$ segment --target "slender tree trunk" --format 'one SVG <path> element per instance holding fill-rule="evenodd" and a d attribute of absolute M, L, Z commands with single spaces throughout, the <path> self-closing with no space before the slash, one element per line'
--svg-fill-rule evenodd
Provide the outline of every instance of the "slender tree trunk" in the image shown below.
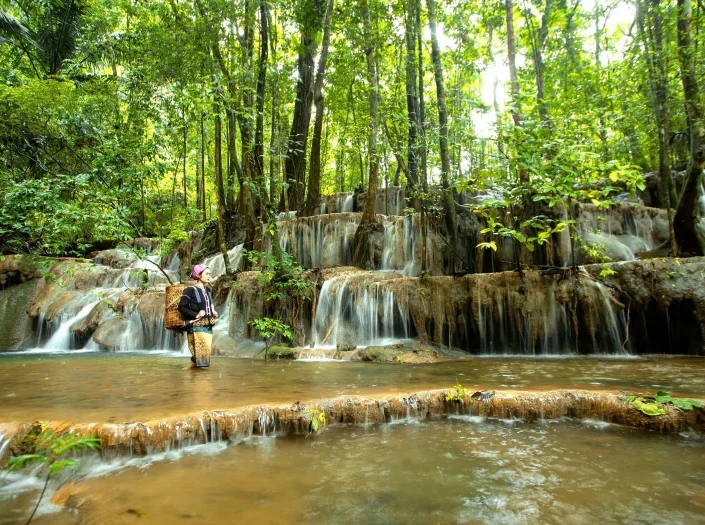
<path fill-rule="evenodd" d="M 455 255 L 457 250 L 456 227 L 457 222 L 456 218 L 455 203 L 449 183 L 450 163 L 448 148 L 448 120 L 445 91 L 443 79 L 443 71 L 437 35 L 435 0 L 427 0 L 428 14 L 431 35 L 432 49 L 432 57 L 436 87 L 440 129 L 439 140 L 439 147 L 441 159 L 441 177 L 443 192 L 443 203 L 445 222 L 450 239 L 451 249 L 451 273 L 455 272 Z"/>
<path fill-rule="evenodd" d="M 205 115 L 202 111 L 200 123 L 201 131 L 201 163 L 200 184 L 197 184 L 198 196 L 198 205 L 202 213 L 202 219 L 204 222 L 207 220 L 206 216 L 205 193 L 205 127 L 204 123 Z"/>
<path fill-rule="evenodd" d="M 316 37 L 321 28 L 323 13 L 319 13 L 322 0 L 313 0 L 306 5 L 306 12 L 299 24 L 301 32 L 301 41 L 298 59 L 298 75 L 293 120 L 289 138 L 285 163 L 285 176 L 288 186 L 288 205 L 291 210 L 299 210 L 303 203 L 307 145 L 313 98 L 314 59 L 317 49 Z"/>
<path fill-rule="evenodd" d="M 324 21 L 323 37 L 321 47 L 321 51 L 317 68 L 314 86 L 314 100 L 316 112 L 311 148 L 308 193 L 302 216 L 310 216 L 314 214 L 315 209 L 320 203 L 321 157 L 321 145 L 324 111 L 323 83 L 325 76 L 330 40 L 330 30 L 332 13 L 334 5 L 334 0 L 328 0 Z"/>
<path fill-rule="evenodd" d="M 374 267 L 374 257 L 371 239 L 372 235 L 384 230 L 382 225 L 376 221 L 375 209 L 378 180 L 378 173 L 379 161 L 377 153 L 377 148 L 379 89 L 376 68 L 376 52 L 370 19 L 370 12 L 368 0 L 362 0 L 363 29 L 367 69 L 370 121 L 370 127 L 368 140 L 369 174 L 368 196 L 363 214 L 356 232 L 354 241 L 355 247 L 354 256 L 355 264 L 360 267 Z"/>
<path fill-rule="evenodd" d="M 534 32 L 531 13 L 527 12 L 526 18 L 529 22 L 529 30 L 531 37 L 532 49 L 537 91 L 537 105 L 539 116 L 543 125 L 550 130 L 551 128 L 545 96 L 545 67 L 543 57 L 543 51 L 545 47 L 548 34 L 548 28 L 552 5 L 551 0 L 545 0 L 544 10 L 542 15 L 541 26 L 536 33 Z"/>
<path fill-rule="evenodd" d="M 415 14 L 416 19 L 415 30 L 417 39 L 418 55 L 418 74 L 419 118 L 418 124 L 419 138 L 419 176 L 424 192 L 428 190 L 427 154 L 428 148 L 426 136 L 426 130 L 424 84 L 424 73 L 423 50 L 421 28 L 421 8 L 420 0 L 414 0 L 416 9 Z"/>
<path fill-rule="evenodd" d="M 407 154 L 407 186 L 413 192 L 419 184 L 418 168 L 419 142 L 419 104 L 417 91 L 416 40 L 416 22 L 415 11 L 419 0 L 409 0 L 404 3 L 405 7 L 405 30 L 406 52 L 405 68 L 406 76 L 406 96 L 408 127 Z"/>
<path fill-rule="evenodd" d="M 516 53 L 513 16 L 514 12 L 513 0 L 505 0 L 505 4 L 507 28 L 507 39 L 508 59 L 510 76 L 511 96 L 511 113 L 515 126 L 523 126 L 524 119 L 520 109 L 520 89 L 517 75 L 516 62 Z M 529 180 L 528 172 L 524 169 L 519 169 L 519 181 L 523 184 L 527 184 Z"/>
<path fill-rule="evenodd" d="M 260 197 L 263 202 L 268 202 L 268 194 L 266 187 L 264 173 L 264 107 L 266 88 L 266 73 L 268 57 L 268 15 L 267 11 L 266 0 L 261 0 L 260 7 L 260 55 L 258 67 L 258 74 L 256 88 L 255 129 L 254 152 L 255 176 L 261 195 Z"/>
<path fill-rule="evenodd" d="M 505 4 L 507 27 L 507 38 L 508 62 L 510 75 L 511 103 L 511 112 L 515 125 L 519 126 L 523 125 L 523 117 L 520 112 L 519 107 L 520 91 L 517 74 L 516 63 L 516 53 L 513 16 L 514 12 L 513 0 L 505 0 Z"/>
<path fill-rule="evenodd" d="M 232 277 L 232 270 L 230 267 L 224 231 L 226 200 L 225 190 L 223 184 L 222 155 L 222 126 L 220 110 L 220 105 L 216 102 L 213 107 L 215 121 L 214 132 L 214 175 L 217 199 L 217 242 L 224 261 L 225 269 L 227 275 Z"/>
<path fill-rule="evenodd" d="M 692 7 L 691 0 L 677 0 L 678 10 L 677 32 L 678 54 L 683 92 L 691 139 L 691 153 L 684 186 L 674 220 L 674 230 L 680 255 L 703 255 L 705 251 L 705 240 L 698 226 L 698 192 L 702 184 L 702 174 L 705 167 L 705 117 L 696 72 L 693 44 L 691 34 Z"/>
<path fill-rule="evenodd" d="M 184 213 L 186 214 L 188 209 L 187 182 L 187 142 L 188 124 L 184 113 L 184 128 L 183 133 L 184 153 L 183 176 L 183 195 Z"/>
<path fill-rule="evenodd" d="M 233 107 L 228 107 L 226 112 L 227 120 L 227 153 L 228 166 L 227 177 L 227 191 L 226 193 L 228 210 L 233 211 L 235 207 L 235 181 L 236 173 L 239 184 L 242 182 L 242 170 L 237 157 L 236 132 L 236 117 Z"/>
<path fill-rule="evenodd" d="M 670 197 L 672 182 L 668 140 L 670 134 L 669 130 L 667 76 L 664 60 L 660 0 L 647 0 L 651 5 L 647 5 L 642 1 L 637 3 L 637 26 L 642 38 L 647 65 L 653 109 L 655 116 L 659 147 L 659 168 L 661 183 L 660 190 L 661 200 L 666 209 L 669 227 L 670 247 L 670 254 L 674 256 L 678 253 L 673 228 L 672 202 Z"/>

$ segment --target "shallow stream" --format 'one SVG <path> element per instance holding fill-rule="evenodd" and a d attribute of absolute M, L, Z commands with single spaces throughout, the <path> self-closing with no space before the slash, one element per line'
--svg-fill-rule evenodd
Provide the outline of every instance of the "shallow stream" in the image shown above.
<path fill-rule="evenodd" d="M 689 524 L 705 523 L 705 443 L 693 437 L 659 435 L 592 421 L 558 421 L 531 423 L 452 416 L 446 419 L 423 422 L 405 421 L 390 425 L 327 427 L 316 435 L 283 437 L 253 437 L 234 445 L 210 444 L 156 457 L 117 461 L 98 465 L 86 461 L 80 472 L 78 484 L 68 489 L 76 502 L 84 502 L 78 514 L 44 505 L 41 512 L 50 512 L 36 523 L 166 523 L 273 523 L 392 524 L 415 523 L 536 524 L 648 523 Z M 10 495 L 0 491 L 0 524 L 19 523 L 38 493 L 39 487 Z"/>
<path fill-rule="evenodd" d="M 607 391 L 648 392 L 666 390 L 673 394 L 701 398 L 705 389 L 705 357 L 686 358 L 652 357 L 622 359 L 612 358 L 491 358 L 478 357 L 432 364 L 413 365 L 356 363 L 352 362 L 316 362 L 262 361 L 215 357 L 208 370 L 183 370 L 189 363 L 188 358 L 174 353 L 160 354 L 61 353 L 60 354 L 0 354 L 0 423 L 33 420 L 64 420 L 74 422 L 124 422 L 179 415 L 208 410 L 223 410 L 261 403 L 288 403 L 344 395 L 367 395 L 449 388 L 458 382 L 470 390 L 549 390 L 565 388 Z"/>

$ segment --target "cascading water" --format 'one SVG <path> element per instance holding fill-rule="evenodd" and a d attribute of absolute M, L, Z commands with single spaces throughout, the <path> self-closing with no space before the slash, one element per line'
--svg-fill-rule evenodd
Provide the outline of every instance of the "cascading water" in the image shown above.
<path fill-rule="evenodd" d="M 225 274 L 225 268 L 223 256 L 222 254 L 218 254 L 208 258 L 202 263 L 211 268 L 211 277 L 213 280 Z M 243 244 L 239 244 L 227 251 L 229 263 L 229 267 L 233 270 L 239 269 L 241 260 L 242 252 L 244 246 Z"/>
<path fill-rule="evenodd" d="M 411 277 L 418 275 L 421 269 L 421 258 L 417 258 L 417 253 L 423 253 L 422 246 L 417 247 L 423 240 L 417 225 L 419 219 L 409 216 L 394 218 L 390 221 L 385 223 L 385 230 L 381 270 L 401 270 L 404 276 Z M 429 251 L 427 246 L 425 253 Z"/>
<path fill-rule="evenodd" d="M 58 328 L 48 341 L 44 344 L 43 348 L 48 351 L 67 350 L 75 348 L 75 336 L 71 329 L 75 324 L 87 317 L 98 302 L 97 301 L 86 304 L 76 315 L 67 319 L 62 319 Z"/>
<path fill-rule="evenodd" d="M 392 291 L 385 288 L 381 282 L 365 283 L 366 273 L 336 277 L 325 282 L 321 290 L 313 331 L 314 347 L 322 347 L 383 345 L 393 343 L 403 339 L 409 339 L 409 323 L 408 314 L 395 298 Z"/>
<path fill-rule="evenodd" d="M 329 267 L 337 265 L 348 265 L 352 263 L 352 242 L 358 225 L 359 215 L 345 214 L 331 214 L 324 216 L 302 218 L 283 224 L 280 232 L 279 242 L 283 250 L 288 252 L 303 266 L 307 268 L 322 267 Z"/>

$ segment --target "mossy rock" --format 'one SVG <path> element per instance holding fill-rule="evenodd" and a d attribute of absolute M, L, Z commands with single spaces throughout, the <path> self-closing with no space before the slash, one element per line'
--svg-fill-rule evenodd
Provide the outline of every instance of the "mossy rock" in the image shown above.
<path fill-rule="evenodd" d="M 359 360 L 371 362 L 382 362 L 403 364 L 408 363 L 429 363 L 438 362 L 442 359 L 439 352 L 435 350 L 425 348 L 421 349 L 413 348 L 406 348 L 402 346 L 386 347 L 371 346 L 358 351 Z"/>
<path fill-rule="evenodd" d="M 292 348 L 280 345 L 274 345 L 269 348 L 267 355 L 267 358 L 271 360 L 293 360 L 297 358 L 297 352 Z M 263 350 L 257 357 L 261 359 L 265 359 L 265 351 Z"/>

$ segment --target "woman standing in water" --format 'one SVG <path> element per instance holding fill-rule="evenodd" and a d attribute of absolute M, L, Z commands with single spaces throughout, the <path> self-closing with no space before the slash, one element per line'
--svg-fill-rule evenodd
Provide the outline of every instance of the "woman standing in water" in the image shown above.
<path fill-rule="evenodd" d="M 209 367 L 210 361 L 212 338 L 212 327 L 218 315 L 214 308 L 210 284 L 211 269 L 201 263 L 192 268 L 191 278 L 197 280 L 196 284 L 185 289 L 179 303 L 178 309 L 187 322 L 186 330 L 189 349 L 192 355 L 191 360 L 196 368 Z"/>

